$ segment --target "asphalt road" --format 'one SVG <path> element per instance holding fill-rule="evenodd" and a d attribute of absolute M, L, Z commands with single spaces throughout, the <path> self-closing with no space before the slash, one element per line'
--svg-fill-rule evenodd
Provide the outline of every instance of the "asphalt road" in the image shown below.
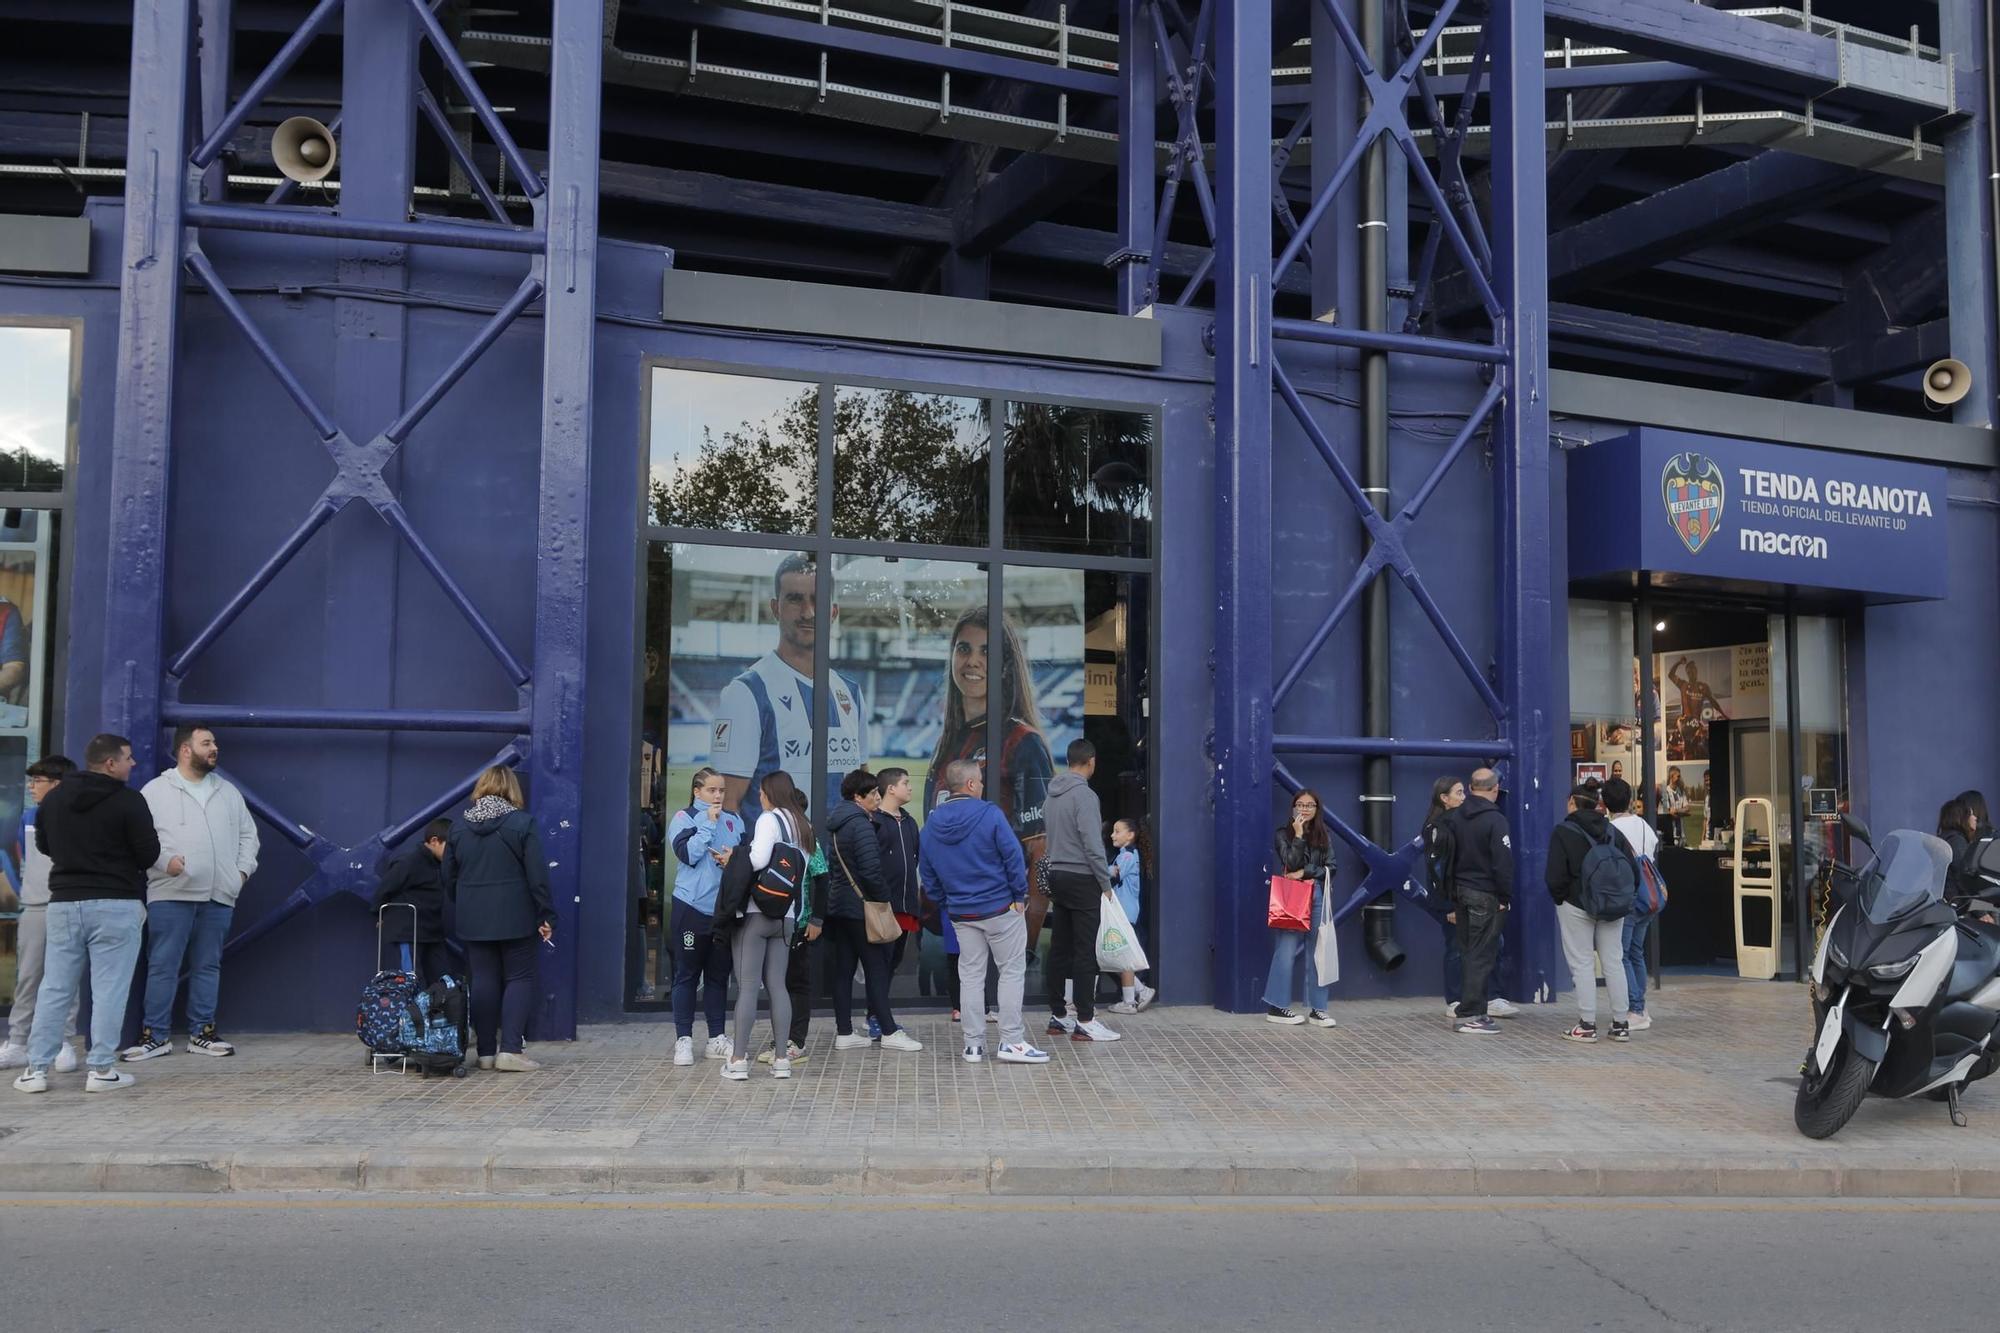
<path fill-rule="evenodd" d="M 2000 1204 L 1876 1201 L 1507 1201 L 845 1200 L 397 1199 L 340 1196 L 75 1198 L 0 1196 L 0 1272 L 9 1330 L 209 1330 L 622 1329 L 1073 1329 L 1498 1330 L 1858 1330 L 1991 1330 L 1999 1323 L 1985 1260 Z"/>

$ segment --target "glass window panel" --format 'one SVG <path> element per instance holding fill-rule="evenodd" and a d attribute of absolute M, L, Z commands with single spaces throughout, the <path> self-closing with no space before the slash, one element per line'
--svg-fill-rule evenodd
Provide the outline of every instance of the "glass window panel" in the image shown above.
<path fill-rule="evenodd" d="M 656 525 L 731 531 L 803 535 L 815 531 L 820 389 L 817 384 L 656 367 L 652 382 L 648 490 L 650 519 Z"/>
<path fill-rule="evenodd" d="M 827 729 L 828 786 L 863 762 L 874 772 L 903 769 L 910 780 L 907 813 L 920 829 L 940 795 L 937 774 L 941 744 L 959 753 L 958 741 L 945 741 L 948 715 L 963 715 L 964 691 L 955 687 L 951 644 L 979 634 L 966 628 L 976 619 L 983 627 L 988 590 L 986 567 L 972 563 L 843 555 L 836 562 L 834 638 L 831 648 L 834 702 L 841 718 Z M 921 929 L 897 948 L 891 998 L 946 1002 L 956 973 L 944 952 L 942 925 L 933 914 L 920 914 Z M 971 680 L 980 673 L 968 667 L 956 673 L 959 680 Z M 983 709 L 983 685 L 973 683 Z"/>
<path fill-rule="evenodd" d="M 673 816 L 693 804 L 693 779 L 698 770 L 710 766 L 723 774 L 723 803 L 749 830 L 762 806 L 757 787 L 770 771 L 784 768 L 810 800 L 813 737 L 809 686 L 816 617 L 816 567 L 808 556 L 791 552 L 657 542 L 649 547 L 638 788 L 644 885 L 633 946 L 627 958 L 634 1003 L 665 1003 L 670 996 L 675 885 L 687 872 L 670 853 Z"/>
<path fill-rule="evenodd" d="M 0 491 L 61 491 L 68 449 L 72 373 L 71 329 L 0 325 Z"/>
<path fill-rule="evenodd" d="M 1152 513 L 1152 459 L 1156 425 L 1152 415 L 1026 402 L 1007 404 L 1005 450 L 1006 544 L 1011 548 L 1143 558 L 1149 554 Z"/>
<path fill-rule="evenodd" d="M 970 546 L 986 544 L 990 439 L 986 400 L 898 390 L 843 387 L 837 390 L 835 410 L 835 491 L 833 533 L 842 538 Z"/>

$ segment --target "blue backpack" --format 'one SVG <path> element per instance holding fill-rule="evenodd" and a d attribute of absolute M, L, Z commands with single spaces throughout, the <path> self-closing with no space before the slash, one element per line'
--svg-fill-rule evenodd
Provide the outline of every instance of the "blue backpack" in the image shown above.
<path fill-rule="evenodd" d="M 458 1063 L 465 1054 L 466 993 L 454 976 L 445 975 L 428 987 L 418 991 L 404 1007 L 399 1020 L 398 1045 L 405 1055 L 431 1057 L 433 1063 Z"/>
<path fill-rule="evenodd" d="M 393 1054 L 401 1049 L 401 1028 L 407 1008 L 422 989 L 417 977 L 411 972 L 399 970 L 378 971 L 366 985 L 357 1008 L 356 1025 L 358 1038 L 373 1051 Z"/>
<path fill-rule="evenodd" d="M 1621 920 L 1633 911 L 1637 895 L 1639 877 L 1632 858 L 1620 843 L 1615 831 L 1607 830 L 1607 836 L 1601 841 L 1593 838 L 1580 868 L 1577 906 L 1599 921 Z"/>

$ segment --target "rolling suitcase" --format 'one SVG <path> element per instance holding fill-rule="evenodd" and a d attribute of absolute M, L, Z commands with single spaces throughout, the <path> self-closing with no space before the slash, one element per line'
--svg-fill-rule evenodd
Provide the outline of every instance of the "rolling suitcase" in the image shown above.
<path fill-rule="evenodd" d="M 411 969 L 389 968 L 378 970 L 364 988 L 356 1016 L 357 1036 L 368 1049 L 367 1062 L 373 1070 L 388 1066 L 463 1077 L 467 1076 L 469 1003 L 467 989 L 462 979 L 446 975 L 429 981 L 428 985 Z M 417 908 L 411 904 L 387 904 L 378 913 L 377 964 L 381 967 L 383 913 L 399 906 L 412 911 L 412 953 L 417 938 Z"/>

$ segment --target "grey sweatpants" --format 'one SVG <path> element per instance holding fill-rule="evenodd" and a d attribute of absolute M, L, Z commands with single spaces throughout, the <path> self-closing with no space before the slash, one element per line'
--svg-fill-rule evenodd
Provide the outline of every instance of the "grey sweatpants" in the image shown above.
<path fill-rule="evenodd" d="M 1569 903 L 1558 903 L 1557 916 L 1563 948 L 1575 987 L 1580 1023 L 1595 1025 L 1597 1001 L 1593 959 L 1602 966 L 1613 1018 L 1618 1022 L 1629 1019 L 1628 985 L 1623 960 L 1623 918 L 1601 921 Z"/>
<path fill-rule="evenodd" d="M 1003 1045 L 1017 1045 L 1026 1042 L 1023 1018 L 1023 1004 L 1027 941 L 1026 921 L 1023 912 L 1008 910 L 981 920 L 954 920 L 952 924 L 960 945 L 958 961 L 961 995 L 972 998 L 960 1008 L 965 1044 L 983 1048 L 985 1043 L 985 1016 L 977 1000 L 984 986 L 989 952 L 998 969 L 998 1000 L 1000 1037 Z"/>
<path fill-rule="evenodd" d="M 45 967 L 47 935 L 47 906 L 43 904 L 23 905 L 17 928 L 17 978 L 8 1023 L 7 1042 L 26 1047 L 36 1008 L 36 999 Z M 64 1041 L 74 1040 L 81 995 L 80 991 L 65 1024 Z"/>
<path fill-rule="evenodd" d="M 788 937 L 794 922 L 751 910 L 739 921 L 731 947 L 738 990 L 732 1032 L 733 1060 L 748 1059 L 757 1012 L 759 979 L 768 997 L 776 1052 L 783 1057 L 791 1022 L 791 997 L 785 985 L 789 959 Z"/>

